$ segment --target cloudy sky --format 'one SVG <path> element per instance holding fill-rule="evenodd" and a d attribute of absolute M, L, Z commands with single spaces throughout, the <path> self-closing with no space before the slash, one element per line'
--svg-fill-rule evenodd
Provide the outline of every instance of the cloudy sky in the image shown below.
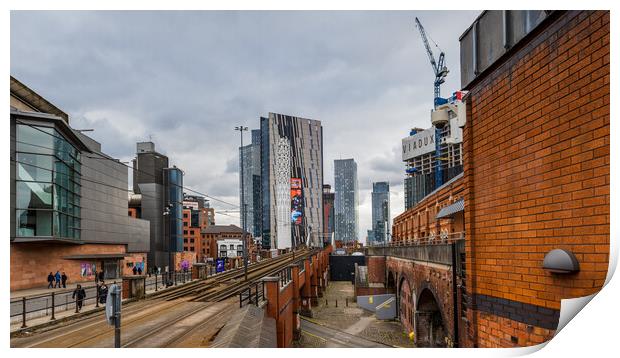
<path fill-rule="evenodd" d="M 218 11 L 94 12 L 60 11 L 47 12 L 11 11 L 11 74 L 69 114 L 72 126 L 78 129 L 93 128 L 92 136 L 102 143 L 103 151 L 122 160 L 134 158 L 136 141 L 154 140 L 158 150 L 170 157 L 171 162 L 186 171 L 185 185 L 193 189 L 238 204 L 238 134 L 232 127 L 241 124 L 257 129 L 259 116 L 274 112 L 321 120 L 324 130 L 324 181 L 333 185 L 333 159 L 354 158 L 358 164 L 358 177 L 360 188 L 360 235 L 363 239 L 371 225 L 371 190 L 373 181 L 389 181 L 391 185 L 391 209 L 393 218 L 404 210 L 403 188 L 404 166 L 400 157 L 400 141 L 412 126 L 429 127 L 434 76 L 413 18 L 419 17 L 429 35 L 444 51 L 450 72 L 441 92 L 445 96 L 459 88 L 459 37 L 478 15 L 480 11 L 385 11 L 363 12 Z M 217 224 L 239 223 L 233 216 L 216 215 Z M 230 206 L 212 201 L 217 210 L 235 210 Z"/>

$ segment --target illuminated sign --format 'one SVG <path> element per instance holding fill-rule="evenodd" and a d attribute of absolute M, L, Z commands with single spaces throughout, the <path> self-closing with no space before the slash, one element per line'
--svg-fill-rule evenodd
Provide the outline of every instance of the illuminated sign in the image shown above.
<path fill-rule="evenodd" d="M 300 178 L 291 178 L 290 183 L 291 181 L 291 220 L 292 224 L 298 225 L 302 225 L 303 211 L 302 181 Z"/>

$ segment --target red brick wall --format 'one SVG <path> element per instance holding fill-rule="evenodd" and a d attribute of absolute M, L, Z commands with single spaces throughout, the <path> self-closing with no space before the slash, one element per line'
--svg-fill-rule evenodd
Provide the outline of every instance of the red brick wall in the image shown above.
<path fill-rule="evenodd" d="M 449 205 L 462 198 L 462 194 L 464 189 L 464 183 L 461 177 L 450 184 L 445 186 L 436 193 L 430 196 L 413 207 L 396 217 L 393 224 L 393 241 L 411 240 L 415 238 L 427 237 L 433 234 L 438 234 L 438 231 L 447 230 L 448 233 L 458 232 L 463 230 L 462 219 L 442 219 L 437 223 L 435 217 L 442 207 Z"/>
<path fill-rule="evenodd" d="M 370 283 L 385 283 L 386 279 L 386 269 L 385 264 L 386 258 L 383 256 L 366 256 L 367 263 L 368 281 Z"/>
<path fill-rule="evenodd" d="M 145 275 L 148 271 L 146 256 L 146 253 L 135 253 L 128 256 L 126 256 L 121 262 L 122 271 L 122 275 L 133 275 L 133 268 L 135 264 L 140 262 L 144 262 L 144 268 L 142 272 Z M 133 265 L 128 266 L 129 262 Z"/>
<path fill-rule="evenodd" d="M 479 77 L 469 89 L 467 122 L 464 129 L 465 219 L 467 235 L 467 288 L 476 293 L 558 310 L 561 299 L 592 294 L 601 288 L 607 274 L 609 246 L 609 11 L 567 11 L 544 24 L 529 39 L 525 39 L 504 62 Z M 571 275 L 553 275 L 541 269 L 544 255 L 555 247 L 574 251 L 582 271 Z M 492 318 L 479 316 L 471 330 L 474 342 L 482 346 L 517 345 L 505 341 L 502 330 L 488 331 L 487 322 L 495 322 Z M 528 345 L 550 337 L 549 331 L 526 336 L 517 326 L 518 345 Z"/>
<path fill-rule="evenodd" d="M 96 270 L 101 270 L 101 260 L 90 259 L 78 260 L 63 259 L 63 257 L 71 255 L 100 254 L 124 254 L 126 250 L 126 245 L 87 244 L 78 245 L 23 243 L 10 243 L 10 264 L 11 270 L 10 291 L 47 286 L 47 276 L 51 271 L 54 275 L 58 269 L 61 273 L 65 271 L 68 278 L 68 283 L 85 282 L 94 282 L 94 275 L 86 276 L 81 276 L 81 263 L 96 264 Z"/>

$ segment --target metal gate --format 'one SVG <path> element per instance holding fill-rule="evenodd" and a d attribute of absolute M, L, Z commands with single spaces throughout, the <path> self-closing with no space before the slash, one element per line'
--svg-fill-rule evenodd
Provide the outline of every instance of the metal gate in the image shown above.
<path fill-rule="evenodd" d="M 355 263 L 362 266 L 365 265 L 365 256 L 334 255 L 329 255 L 330 269 L 330 279 L 333 281 L 349 281 L 353 282 L 355 277 Z"/>

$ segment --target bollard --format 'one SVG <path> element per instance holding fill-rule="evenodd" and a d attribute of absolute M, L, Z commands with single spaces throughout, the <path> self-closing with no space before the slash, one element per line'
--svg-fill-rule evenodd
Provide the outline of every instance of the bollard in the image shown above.
<path fill-rule="evenodd" d="M 326 298 L 325 304 L 327 308 L 328 305 L 328 300 Z"/>
<path fill-rule="evenodd" d="M 158 289 L 158 284 L 157 277 L 157 273 L 155 273 L 155 290 L 157 293 Z"/>
<path fill-rule="evenodd" d="M 96 286 L 96 307 L 99 307 L 100 289 L 100 287 L 98 283 Z"/>
<path fill-rule="evenodd" d="M 22 297 L 22 328 L 23 328 L 27 327 L 26 322 L 26 296 Z"/>
<path fill-rule="evenodd" d="M 348 298 L 349 297 L 345 298 L 345 306 L 348 307 Z"/>
<path fill-rule="evenodd" d="M 256 285 L 256 291 L 255 295 L 256 301 L 256 305 L 258 308 L 259 302 L 258 286 L 258 282 Z"/>
<path fill-rule="evenodd" d="M 336 298 L 335 303 L 335 307 L 338 307 L 338 301 Z"/>
<path fill-rule="evenodd" d="M 51 310 L 52 308 L 51 316 L 51 320 L 55 320 L 55 292 L 52 292 L 52 305 Z"/>

